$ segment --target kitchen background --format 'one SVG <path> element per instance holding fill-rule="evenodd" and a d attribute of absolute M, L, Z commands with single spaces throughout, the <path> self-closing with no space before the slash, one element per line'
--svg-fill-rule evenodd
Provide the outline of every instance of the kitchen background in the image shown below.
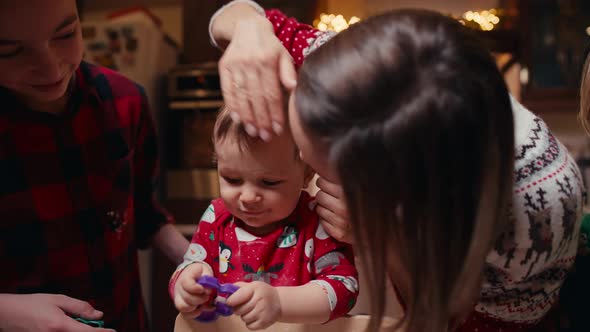
<path fill-rule="evenodd" d="M 211 132 L 217 109 L 222 104 L 216 62 L 220 54 L 209 43 L 207 29 L 209 18 L 226 0 L 79 0 L 84 28 L 87 60 L 119 70 L 145 87 L 151 101 L 152 111 L 159 130 L 162 155 L 162 180 L 160 198 L 177 219 L 178 226 L 187 237 L 192 235 L 199 217 L 211 198 L 218 194 L 216 173 L 211 158 Z M 545 120 L 556 134 L 570 149 L 585 173 L 590 163 L 590 141 L 586 138 L 577 118 L 579 76 L 583 59 L 590 40 L 590 3 L 582 0 L 285 0 L 259 0 L 264 7 L 278 7 L 305 22 L 323 29 L 342 30 L 359 19 L 393 8 L 414 7 L 433 9 L 456 17 L 480 33 L 495 55 L 513 95 Z M 175 312 L 167 294 L 167 281 L 174 268 L 163 256 L 148 250 L 141 253 L 144 294 L 153 331 L 171 331 Z M 368 312 L 367 300 L 361 297 L 354 312 Z M 386 312 L 396 315 L 397 305 L 392 303 Z"/>

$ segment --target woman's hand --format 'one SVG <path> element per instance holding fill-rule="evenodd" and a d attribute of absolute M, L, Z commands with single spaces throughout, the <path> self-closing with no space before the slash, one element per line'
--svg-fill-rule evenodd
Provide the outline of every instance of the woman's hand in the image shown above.
<path fill-rule="evenodd" d="M 291 91 L 296 86 L 296 73 L 294 64 L 290 55 L 275 35 L 273 27 L 267 19 L 245 4 L 235 4 L 225 9 L 212 23 L 213 38 L 220 41 L 226 40 L 230 41 L 219 63 L 219 69 L 222 91 L 225 103 L 231 112 L 234 121 L 243 123 L 246 130 L 251 136 L 258 136 L 268 142 L 272 137 L 272 133 L 280 134 L 286 124 L 285 118 L 286 112 L 286 97 L 283 90 Z"/>
<path fill-rule="evenodd" d="M 315 197 L 317 202 L 316 211 L 320 218 L 320 223 L 328 234 L 335 239 L 341 242 L 352 244 L 353 238 L 350 225 L 349 216 L 345 201 L 343 189 L 341 185 L 330 182 L 324 178 L 320 177 L 316 182 L 317 187 L 320 189 Z"/>
<path fill-rule="evenodd" d="M 76 332 L 100 332 L 115 331 L 110 329 L 95 328 L 77 321 L 73 317 L 78 317 L 90 320 L 98 320 L 102 318 L 103 313 L 95 309 L 87 302 L 72 298 L 64 295 L 46 294 L 30 294 L 24 295 L 0 294 L 0 331 L 53 331 Z"/>

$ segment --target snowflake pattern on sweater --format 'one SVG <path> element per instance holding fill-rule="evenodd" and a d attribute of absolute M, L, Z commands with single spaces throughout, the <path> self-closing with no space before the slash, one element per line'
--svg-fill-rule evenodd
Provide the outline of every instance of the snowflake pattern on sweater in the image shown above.
<path fill-rule="evenodd" d="M 485 281 L 476 310 L 497 319 L 529 324 L 537 323 L 552 307 L 556 302 L 560 288 L 575 259 L 582 212 L 583 181 L 575 161 L 564 146 L 553 136 L 545 123 L 513 99 L 513 110 L 516 134 L 514 195 L 507 228 L 499 237 L 493 251 L 488 255 L 485 273 Z"/>

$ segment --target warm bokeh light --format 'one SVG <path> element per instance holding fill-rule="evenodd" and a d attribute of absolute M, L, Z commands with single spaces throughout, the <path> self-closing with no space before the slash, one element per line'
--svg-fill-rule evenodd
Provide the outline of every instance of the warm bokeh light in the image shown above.
<path fill-rule="evenodd" d="M 469 11 L 465 12 L 462 16 L 463 20 L 476 23 L 480 29 L 485 31 L 489 31 L 493 30 L 495 26 L 500 22 L 499 14 L 497 9 L 491 9 L 489 10 L 484 10 L 479 12 L 475 11 Z"/>
<path fill-rule="evenodd" d="M 313 24 L 315 28 L 316 28 L 322 31 L 333 31 L 338 32 L 342 31 L 346 29 L 351 25 L 356 23 L 360 21 L 361 19 L 353 15 L 348 21 L 341 15 L 329 14 L 322 13 L 318 19 L 314 20 Z"/>

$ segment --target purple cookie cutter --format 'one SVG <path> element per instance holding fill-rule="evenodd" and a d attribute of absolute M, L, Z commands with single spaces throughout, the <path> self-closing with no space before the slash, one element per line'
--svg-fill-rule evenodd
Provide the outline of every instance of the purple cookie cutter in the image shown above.
<path fill-rule="evenodd" d="M 221 285 L 217 278 L 210 276 L 202 276 L 196 281 L 204 287 L 212 290 L 211 297 L 213 298 L 208 301 L 208 304 L 214 306 L 215 310 L 208 311 L 204 311 L 195 319 L 201 322 L 211 322 L 216 320 L 219 315 L 224 316 L 229 316 L 233 314 L 233 309 L 225 303 L 225 300 L 236 291 L 240 288 L 239 287 L 229 283 Z"/>

